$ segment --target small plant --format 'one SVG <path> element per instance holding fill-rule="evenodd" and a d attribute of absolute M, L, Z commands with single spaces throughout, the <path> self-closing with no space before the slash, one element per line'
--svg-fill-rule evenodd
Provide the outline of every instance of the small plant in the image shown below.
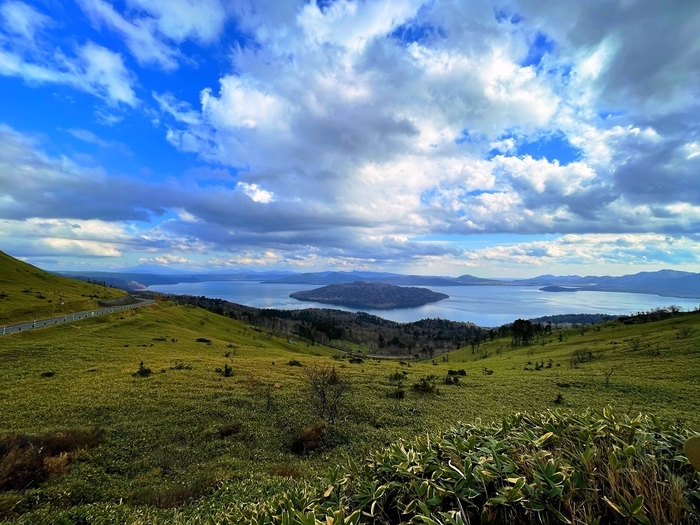
<path fill-rule="evenodd" d="M 145 366 L 143 361 L 141 361 L 138 370 L 132 374 L 133 376 L 138 377 L 147 377 L 151 375 L 153 371 Z"/>
<path fill-rule="evenodd" d="M 405 390 L 403 384 L 397 384 L 396 387 L 389 392 L 388 397 L 396 399 L 404 399 L 405 397 Z"/>
<path fill-rule="evenodd" d="M 349 359 L 348 362 L 352 364 L 360 364 L 364 363 L 364 360 L 362 358 L 358 357 L 353 357 Z"/>
<path fill-rule="evenodd" d="M 424 376 L 412 385 L 412 389 L 420 393 L 427 394 L 431 394 L 439 392 L 435 384 L 436 376 L 431 374 L 431 375 Z"/>
<path fill-rule="evenodd" d="M 242 423 L 239 422 L 235 422 L 230 424 L 226 425 L 219 430 L 219 436 L 222 438 L 228 437 L 234 435 L 239 434 L 242 428 Z"/>
<path fill-rule="evenodd" d="M 40 374 L 42 378 L 43 377 L 46 378 L 50 378 L 54 376 L 57 372 L 53 371 L 48 371 Z"/>
<path fill-rule="evenodd" d="M 494 371 L 491 369 L 486 368 L 488 367 L 484 367 L 482 371 L 483 374 L 485 375 L 489 375 L 489 376 L 494 374 Z"/>
<path fill-rule="evenodd" d="M 402 371 L 396 370 L 396 371 L 389 375 L 388 378 L 389 382 L 393 384 L 396 383 L 400 383 L 406 379 L 407 373 L 408 372 Z"/>
<path fill-rule="evenodd" d="M 329 425 L 325 422 L 304 428 L 295 434 L 291 447 L 292 452 L 299 454 L 307 453 L 315 450 L 321 447 L 323 437 L 326 433 L 328 426 Z"/>
<path fill-rule="evenodd" d="M 196 342 L 208 344 L 211 344 L 212 341 L 209 339 L 201 337 L 200 337 L 196 339 Z"/>
<path fill-rule="evenodd" d="M 455 375 L 451 375 L 447 374 L 443 379 L 443 383 L 446 385 L 458 385 L 460 382 L 459 376 Z"/>
<path fill-rule="evenodd" d="M 300 361 L 292 359 L 287 364 L 289 365 L 287 366 L 302 367 L 303 365 Z"/>
<path fill-rule="evenodd" d="M 554 400 L 554 403 L 558 405 L 562 405 L 564 402 L 564 398 L 562 394 L 560 393 L 559 392 Z"/>
<path fill-rule="evenodd" d="M 190 370 L 192 369 L 191 365 L 190 365 L 178 360 L 174 361 L 173 362 L 173 366 L 170 368 L 173 370 Z"/>
<path fill-rule="evenodd" d="M 216 368 L 215 371 L 225 377 L 229 377 L 233 376 L 233 368 L 227 364 L 225 364 L 223 368 Z"/>
<path fill-rule="evenodd" d="M 451 369 L 446 373 L 450 376 L 465 376 L 467 375 L 465 370 L 464 369 L 454 370 Z"/>

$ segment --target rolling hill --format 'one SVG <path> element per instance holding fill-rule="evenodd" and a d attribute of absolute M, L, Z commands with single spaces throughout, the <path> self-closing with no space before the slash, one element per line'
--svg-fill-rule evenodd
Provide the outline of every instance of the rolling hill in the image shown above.
<path fill-rule="evenodd" d="M 0 251 L 0 326 L 26 320 L 65 314 L 96 307 L 99 301 L 107 301 L 126 296 L 124 291 L 55 275 L 18 260 Z"/>

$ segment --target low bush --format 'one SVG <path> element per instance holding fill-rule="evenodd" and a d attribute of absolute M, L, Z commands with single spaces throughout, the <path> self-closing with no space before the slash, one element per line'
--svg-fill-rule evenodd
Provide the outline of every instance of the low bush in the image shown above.
<path fill-rule="evenodd" d="M 443 379 L 443 383 L 446 385 L 456 385 L 460 384 L 460 381 L 459 376 L 453 375 L 449 375 L 448 373 Z"/>
<path fill-rule="evenodd" d="M 316 450 L 322 446 L 322 439 L 326 433 L 328 428 L 328 424 L 325 422 L 303 428 L 295 434 L 291 446 L 292 452 L 296 454 L 304 454 Z"/>
<path fill-rule="evenodd" d="M 68 470 L 69 463 L 81 452 L 97 445 L 102 442 L 102 433 L 98 430 L 76 430 L 63 432 L 54 432 L 37 435 L 14 434 L 8 435 L 0 439 L 0 491 L 13 490 L 22 490 L 36 486 L 50 477 L 65 474 Z"/>
<path fill-rule="evenodd" d="M 242 423 L 238 422 L 234 422 L 222 427 L 219 431 L 219 437 L 223 438 L 238 434 L 242 428 Z"/>
<path fill-rule="evenodd" d="M 143 361 L 141 361 L 138 370 L 132 374 L 133 376 L 138 377 L 147 377 L 151 375 L 153 371 L 145 366 Z"/>
<path fill-rule="evenodd" d="M 297 360 L 291 359 L 288 363 L 287 362 L 288 366 L 292 366 L 299 367 L 303 366 L 303 364 Z"/>
<path fill-rule="evenodd" d="M 420 393 L 426 394 L 439 393 L 435 383 L 436 379 L 436 376 L 431 374 L 431 375 L 424 376 L 412 385 L 412 389 Z"/>
<path fill-rule="evenodd" d="M 215 371 L 225 377 L 229 377 L 233 376 L 233 368 L 227 364 L 225 364 L 223 368 L 216 368 Z"/>

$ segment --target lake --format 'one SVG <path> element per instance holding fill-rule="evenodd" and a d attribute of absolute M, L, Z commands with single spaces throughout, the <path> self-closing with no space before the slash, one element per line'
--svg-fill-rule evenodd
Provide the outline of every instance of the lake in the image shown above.
<path fill-rule="evenodd" d="M 399 322 L 410 322 L 428 318 L 439 318 L 457 321 L 472 322 L 483 327 L 493 327 L 512 322 L 518 318 L 534 318 L 548 315 L 580 313 L 599 313 L 615 315 L 624 315 L 677 304 L 684 310 L 693 309 L 700 304 L 700 299 L 686 299 L 643 294 L 607 292 L 580 291 L 573 293 L 557 293 L 540 291 L 537 287 L 515 286 L 455 286 L 451 287 L 428 287 L 434 291 L 447 294 L 451 298 L 418 307 L 388 310 L 367 309 L 368 313 Z M 319 288 L 315 285 L 271 284 L 252 282 L 211 281 L 207 282 L 150 286 L 148 290 L 170 293 L 218 298 L 252 307 L 281 309 L 332 308 L 349 311 L 357 311 L 357 309 L 311 302 L 303 302 L 290 298 L 289 294 L 296 291 Z"/>

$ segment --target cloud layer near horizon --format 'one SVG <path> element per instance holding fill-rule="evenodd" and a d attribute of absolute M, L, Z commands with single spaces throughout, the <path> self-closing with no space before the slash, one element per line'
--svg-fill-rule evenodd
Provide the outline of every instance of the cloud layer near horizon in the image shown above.
<path fill-rule="evenodd" d="M 92 32 L 48 50 L 62 21 L 18 0 L 0 3 L 0 76 L 22 79 L 32 90 L 60 84 L 101 102 L 95 113 L 101 122 L 134 114 L 151 123 L 188 168 L 146 177 L 77 155 L 52 154 L 51 139 L 6 125 L 0 126 L 0 229 L 18 255 L 150 259 L 185 265 L 366 268 L 371 267 L 438 273 L 589 266 L 621 270 L 636 266 L 692 267 L 700 262 L 700 37 L 700 7 L 688 2 L 611 2 L 602 0 L 556 7 L 534 0 L 502 3 L 419 1 L 249 2 L 128 0 L 124 11 L 105 0 L 81 0 L 77 3 Z M 67 133 L 93 148 L 130 150 L 136 137 L 101 138 L 101 128 L 66 122 Z M 227 48 L 217 82 L 197 82 L 200 60 L 218 46 Z M 199 85 L 197 98 L 178 95 L 190 80 Z M 151 81 L 154 75 L 165 75 L 168 81 Z"/>

